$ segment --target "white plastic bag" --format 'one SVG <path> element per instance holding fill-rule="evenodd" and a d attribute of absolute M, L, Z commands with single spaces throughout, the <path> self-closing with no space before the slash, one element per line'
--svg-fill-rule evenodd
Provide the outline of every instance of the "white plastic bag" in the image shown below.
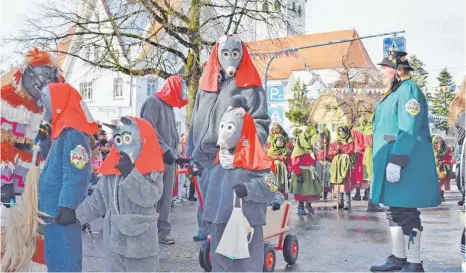
<path fill-rule="evenodd" d="M 242 211 L 242 201 L 240 198 L 240 207 L 235 207 L 236 194 L 234 194 L 233 199 L 233 210 L 224 231 L 217 248 L 216 253 L 224 256 L 230 259 L 235 260 L 249 258 L 250 256 L 248 246 L 251 241 L 254 234 L 254 229 L 250 225 Z M 250 238 L 248 242 L 248 236 L 250 233 Z"/>

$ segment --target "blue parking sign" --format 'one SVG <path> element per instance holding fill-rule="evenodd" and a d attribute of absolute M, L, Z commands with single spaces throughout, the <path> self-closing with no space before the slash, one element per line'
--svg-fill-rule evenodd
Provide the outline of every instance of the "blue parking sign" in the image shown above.
<path fill-rule="evenodd" d="M 268 102 L 275 103 L 285 102 L 284 86 L 282 85 L 272 85 L 267 87 L 267 92 Z"/>
<path fill-rule="evenodd" d="M 390 38 L 385 38 L 383 41 L 383 47 L 384 55 L 382 56 L 386 57 L 387 56 L 389 51 L 406 51 L 406 41 L 404 37 L 388 37 Z"/>

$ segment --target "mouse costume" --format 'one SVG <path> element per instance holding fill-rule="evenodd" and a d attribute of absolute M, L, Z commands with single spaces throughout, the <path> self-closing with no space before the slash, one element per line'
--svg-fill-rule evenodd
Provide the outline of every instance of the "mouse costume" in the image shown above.
<path fill-rule="evenodd" d="M 210 172 L 214 166 L 214 162 L 218 152 L 217 144 L 220 121 L 221 117 L 227 110 L 229 106 L 244 108 L 252 117 L 256 125 L 259 138 L 262 144 L 266 143 L 270 121 L 269 115 L 268 117 L 266 94 L 258 73 L 244 43 L 232 36 L 223 36 L 214 47 L 203 71 L 193 109 L 187 148 L 187 154 L 204 169 L 199 180 L 202 193 L 205 196 L 210 184 L 217 183 L 221 176 L 213 176 Z M 198 235 L 207 236 L 207 227 L 202 220 L 203 213 L 198 204 Z"/>
<path fill-rule="evenodd" d="M 91 171 L 89 139 L 98 129 L 79 93 L 70 84 L 62 84 L 52 83 L 43 89 L 42 98 L 45 110 L 44 119 L 52 124 L 52 146 L 40 177 L 39 192 L 39 210 L 47 215 L 44 219 L 45 223 L 44 231 L 45 247 L 45 257 L 49 271 L 82 271 L 82 253 L 81 224 L 76 220 L 75 213 L 76 208 L 86 193 Z"/>
<path fill-rule="evenodd" d="M 176 127 L 176 120 L 173 107 L 183 108 L 187 103 L 187 88 L 181 76 L 177 75 L 169 77 L 161 89 L 156 93 L 145 101 L 141 109 L 141 117 L 151 123 L 157 134 L 163 155 L 163 160 L 165 164 L 164 179 L 164 192 L 160 200 L 157 205 L 157 209 L 159 213 L 158 224 L 158 230 L 159 240 L 164 243 L 170 244 L 174 243 L 171 233 L 170 214 L 173 186 L 175 179 L 175 160 L 180 157 L 178 151 L 179 138 L 178 131 Z"/>
<path fill-rule="evenodd" d="M 157 134 L 149 122 L 143 119 L 132 117 L 122 117 L 119 125 L 109 125 L 113 130 L 115 144 L 103 164 L 97 171 L 102 175 L 92 195 L 84 200 L 77 208 L 77 217 L 82 223 L 87 223 L 104 215 L 104 230 L 105 270 L 109 272 L 151 272 L 158 271 L 159 262 L 158 258 L 159 248 L 157 233 L 157 215 L 155 207 L 163 192 L 163 176 L 164 166 L 162 158 L 162 151 L 159 145 Z"/>
<path fill-rule="evenodd" d="M 283 197 L 278 191 L 271 192 L 266 181 L 266 176 L 270 173 L 273 161 L 265 153 L 257 135 L 253 118 L 241 108 L 234 108 L 228 110 L 221 119 L 220 123 L 218 144 L 220 148 L 218 156 L 218 165 L 212 170 L 213 174 L 218 169 L 223 169 L 219 194 L 216 200 L 212 201 L 216 209 L 212 222 L 211 231 L 211 241 L 212 271 L 217 272 L 257 272 L 262 270 L 264 245 L 262 228 L 265 223 L 266 209 L 269 202 L 281 204 Z M 237 260 L 215 253 L 222 236 L 228 236 L 224 231 L 233 209 L 233 204 L 237 203 L 239 199 L 234 200 L 234 196 L 242 199 L 242 211 L 250 226 L 254 229 L 254 233 L 249 244 L 249 258 Z"/>

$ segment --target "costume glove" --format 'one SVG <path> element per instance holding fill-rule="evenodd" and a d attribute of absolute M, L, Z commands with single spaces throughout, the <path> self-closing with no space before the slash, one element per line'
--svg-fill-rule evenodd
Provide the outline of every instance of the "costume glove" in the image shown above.
<path fill-rule="evenodd" d="M 175 162 L 175 158 L 172 152 L 170 151 L 172 150 L 168 150 L 163 156 L 163 160 L 165 164 L 171 165 Z"/>
<path fill-rule="evenodd" d="M 119 160 L 119 163 L 114 167 L 116 168 L 120 171 L 123 177 L 126 178 L 132 170 L 134 167 L 134 165 L 131 160 L 128 154 L 121 152 L 120 154 L 121 156 Z"/>
<path fill-rule="evenodd" d="M 248 194 L 247 195 L 247 190 L 245 186 L 242 184 L 237 184 L 232 187 L 234 189 L 237 196 L 237 197 L 242 198 L 246 197 Z"/>
<path fill-rule="evenodd" d="M 273 202 L 272 205 L 272 210 L 275 211 L 279 210 L 281 206 L 281 204 L 277 202 Z"/>
<path fill-rule="evenodd" d="M 386 178 L 388 182 L 394 183 L 398 182 L 400 179 L 400 175 L 401 167 L 395 164 L 391 163 L 389 163 L 386 168 Z"/>
<path fill-rule="evenodd" d="M 72 224 L 77 222 L 75 210 L 70 208 L 63 207 L 59 207 L 58 210 L 58 214 L 56 218 L 55 219 L 55 223 L 59 225 L 63 225 L 64 226 Z"/>

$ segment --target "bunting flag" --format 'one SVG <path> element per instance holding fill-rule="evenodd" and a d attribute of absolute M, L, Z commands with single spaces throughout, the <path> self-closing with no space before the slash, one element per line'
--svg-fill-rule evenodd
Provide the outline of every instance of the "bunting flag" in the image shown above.
<path fill-rule="evenodd" d="M 254 60 L 258 59 L 260 60 L 264 60 L 272 58 L 272 57 L 276 58 L 287 57 L 297 57 L 297 50 L 293 49 L 286 49 L 288 50 L 284 50 L 275 52 L 265 52 L 251 53 L 250 55 L 253 59 Z"/>

